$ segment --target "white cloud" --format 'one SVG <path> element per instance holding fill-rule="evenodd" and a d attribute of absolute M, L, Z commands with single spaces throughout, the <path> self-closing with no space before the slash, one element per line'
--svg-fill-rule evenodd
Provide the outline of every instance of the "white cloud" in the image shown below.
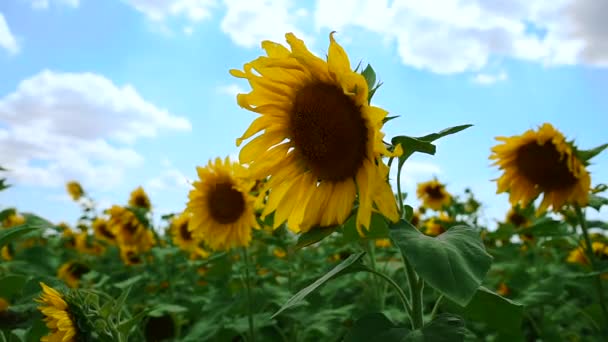
<path fill-rule="evenodd" d="M 236 84 L 230 84 L 226 85 L 218 86 L 216 89 L 218 93 L 231 96 L 236 97 L 237 94 L 242 93 L 246 93 L 246 91 L 240 86 Z"/>
<path fill-rule="evenodd" d="M 18 53 L 20 49 L 16 39 L 12 33 L 2 13 L 0 13 L 0 47 L 6 49 L 9 53 L 13 55 Z"/>
<path fill-rule="evenodd" d="M 502 71 L 500 73 L 496 74 L 492 74 L 482 73 L 478 74 L 473 78 L 473 82 L 483 85 L 490 85 L 495 83 L 498 82 L 507 80 L 508 76 L 507 76 L 506 72 Z"/>
<path fill-rule="evenodd" d="M 295 7 L 295 1 L 287 0 L 223 0 L 227 10 L 221 22 L 221 28 L 232 40 L 235 44 L 245 47 L 254 47 L 259 46 L 262 40 L 270 40 L 281 43 L 285 41 L 285 33 L 292 32 L 301 39 L 305 40 L 310 45 L 313 41 L 312 37 L 305 34 L 298 28 L 298 24 L 309 17 L 307 10 L 303 8 L 299 8 Z"/>
<path fill-rule="evenodd" d="M 55 3 L 59 5 L 64 5 L 69 6 L 75 8 L 79 6 L 79 0 L 31 0 L 31 7 L 34 9 L 39 10 L 48 9 L 50 4 L 51 3 Z"/>
<path fill-rule="evenodd" d="M 172 166 L 168 166 L 164 170 L 163 169 L 159 175 L 148 180 L 147 185 L 152 191 L 160 191 L 170 189 L 189 189 L 192 180 L 187 177 L 178 169 Z"/>
<path fill-rule="evenodd" d="M 191 22 L 199 22 L 210 17 L 211 15 L 211 11 L 217 4 L 215 0 L 124 0 L 129 4 L 139 11 L 145 14 L 148 19 L 155 21 L 163 21 L 170 17 L 183 17 Z"/>
<path fill-rule="evenodd" d="M 453 73 L 469 71 L 478 71 L 484 68 L 492 58 L 511 57 L 536 61 L 549 65 L 584 63 L 595 65 L 608 65 L 608 29 L 604 23 L 604 15 L 608 10 L 608 1 L 576 0 L 555 0 L 537 1 L 517 0 L 505 2 L 482 0 L 440 0 L 432 1 L 396 0 L 390 3 L 386 0 L 354 0 L 323 1 L 318 0 L 314 16 L 318 30 L 322 28 L 341 30 L 354 27 L 377 33 L 387 41 L 396 43 L 398 52 L 404 64 L 438 73 Z"/>
<path fill-rule="evenodd" d="M 20 82 L 16 90 L 0 99 L 0 165 L 12 170 L 12 179 L 19 183 L 46 186 L 59 186 L 69 179 L 77 179 L 88 186 L 109 187 L 119 184 L 126 169 L 140 165 L 144 160 L 130 145 L 140 137 L 155 137 L 159 130 L 188 130 L 192 127 L 187 119 L 175 116 L 143 99 L 131 85 L 119 87 L 103 76 L 91 73 L 61 73 L 50 71 L 44 71 Z"/>

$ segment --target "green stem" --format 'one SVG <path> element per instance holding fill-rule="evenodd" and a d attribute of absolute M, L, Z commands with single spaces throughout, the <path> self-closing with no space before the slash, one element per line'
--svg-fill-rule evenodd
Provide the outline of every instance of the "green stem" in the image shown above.
<path fill-rule="evenodd" d="M 595 256 L 592 249 L 592 245 L 590 237 L 589 237 L 587 224 L 585 216 L 580 206 L 576 205 L 575 209 L 581 228 L 585 242 L 585 249 L 591 265 L 592 271 L 597 271 L 595 261 Z M 603 288 L 602 284 L 601 273 L 594 277 L 599 297 L 599 303 L 603 313 L 605 319 L 608 325 L 608 311 L 605 300 Z"/>
<path fill-rule="evenodd" d="M 242 248 L 245 267 L 245 275 L 246 287 L 248 306 L 248 321 L 250 337 L 250 342 L 255 342 L 255 333 L 253 315 L 253 305 L 251 293 L 251 280 L 249 270 L 249 259 L 246 247 Z"/>
<path fill-rule="evenodd" d="M 412 311 L 410 315 L 410 318 L 413 329 L 418 329 L 423 326 L 422 297 L 424 284 L 422 279 L 418 277 L 415 271 L 409 262 L 408 262 L 406 257 L 402 255 L 404 265 L 406 270 L 410 291 L 412 302 Z"/>
<path fill-rule="evenodd" d="M 397 192 L 399 208 L 399 212 L 400 216 L 398 217 L 402 218 L 404 213 L 404 205 L 402 195 L 400 178 L 401 176 L 401 172 L 402 168 L 398 166 L 397 175 Z"/>
<path fill-rule="evenodd" d="M 367 240 L 367 245 L 366 247 L 370 261 L 371 268 L 375 271 L 377 271 L 377 267 L 375 253 L 375 249 L 372 240 Z M 380 311 L 382 311 L 384 299 L 380 292 L 380 284 L 375 276 L 372 281 L 373 281 L 374 292 L 377 300 L 379 303 L 379 307 Z"/>
<path fill-rule="evenodd" d="M 444 297 L 442 293 L 437 299 L 435 303 L 431 312 L 431 320 L 435 318 L 437 310 L 438 310 L 440 302 L 441 302 Z"/>
<path fill-rule="evenodd" d="M 373 269 L 366 267 L 363 269 L 387 281 L 397 292 L 400 298 L 405 309 L 408 313 L 411 317 L 412 315 L 412 309 L 408 299 L 406 295 L 401 288 L 393 279 L 386 275 Z"/>

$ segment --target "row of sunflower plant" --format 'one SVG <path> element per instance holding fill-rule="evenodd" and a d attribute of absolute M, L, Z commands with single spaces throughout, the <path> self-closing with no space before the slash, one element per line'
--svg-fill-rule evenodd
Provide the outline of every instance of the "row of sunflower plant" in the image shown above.
<path fill-rule="evenodd" d="M 259 115 L 236 142 L 241 148 L 238 161 L 216 158 L 199 168 L 182 212 L 163 216 L 158 223 L 150 199 L 142 187 L 133 190 L 127 203 L 101 209 L 78 182 L 69 182 L 66 189 L 83 213 L 72 226 L 66 223 L 52 223 L 36 215 L 8 208 L 0 212 L 0 251 L 0 341 L 321 341 L 403 340 L 440 341 L 606 340 L 607 334 L 608 241 L 603 232 L 608 223 L 587 219 L 586 212 L 608 204 L 605 185 L 592 185 L 588 165 L 607 145 L 584 151 L 548 123 L 513 137 L 500 137 L 490 157 L 502 173 L 497 180 L 497 193 L 508 193 L 512 208 L 494 230 L 482 226 L 482 205 L 468 188 L 461 197 L 452 193 L 436 178 L 417 186 L 418 205 L 401 190 L 401 173 L 413 153 L 435 154 L 434 141 L 471 127 L 465 124 L 420 137 L 398 136 L 386 140 L 381 128 L 395 117 L 370 102 L 380 85 L 371 66 L 351 68 L 349 58 L 332 33 L 326 60 L 313 55 L 301 40 L 290 33 L 285 36 L 289 47 L 269 41 L 261 42 L 266 54 L 229 73 L 248 81 L 252 91 L 237 96 L 238 105 Z M 0 189 L 8 187 L 3 178 Z"/>

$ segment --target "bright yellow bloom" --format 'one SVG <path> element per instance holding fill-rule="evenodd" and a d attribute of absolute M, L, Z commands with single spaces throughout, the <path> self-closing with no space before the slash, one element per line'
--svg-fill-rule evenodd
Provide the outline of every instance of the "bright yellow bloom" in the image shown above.
<path fill-rule="evenodd" d="M 116 237 L 117 243 L 122 246 L 126 245 L 131 246 L 135 246 L 138 252 L 144 252 L 149 250 L 156 242 L 153 233 L 142 224 L 135 214 L 126 208 L 120 206 L 114 205 L 108 211 L 110 218 L 108 222 L 110 230 Z"/>
<path fill-rule="evenodd" d="M 58 271 L 57 277 L 66 283 L 69 287 L 74 288 L 78 287 L 80 280 L 84 274 L 90 271 L 89 267 L 82 263 L 73 261 L 62 264 Z"/>
<path fill-rule="evenodd" d="M 5 299 L 1 297 L 0 298 L 0 313 L 7 311 L 9 306 L 9 302 Z"/>
<path fill-rule="evenodd" d="M 152 209 L 151 208 L 151 204 L 150 200 L 148 196 L 142 187 L 140 186 L 131 192 L 129 202 L 129 206 L 142 208 L 148 210 Z"/>
<path fill-rule="evenodd" d="M 2 221 L 2 226 L 5 228 L 10 228 L 21 225 L 25 223 L 25 217 L 21 215 L 16 213 L 13 213 L 9 215 Z"/>
<path fill-rule="evenodd" d="M 38 309 L 40 310 L 45 317 L 46 326 L 51 330 L 48 335 L 41 338 L 41 342 L 75 342 L 77 339 L 77 329 L 71 317 L 69 307 L 68 305 L 59 292 L 43 283 L 39 283 L 44 291 L 36 301 L 42 304 Z"/>
<path fill-rule="evenodd" d="M 545 123 L 537 131 L 529 130 L 521 135 L 509 137 L 499 137 L 495 138 L 503 143 L 492 148 L 490 159 L 496 160 L 494 164 L 505 172 L 497 179 L 497 193 L 509 192 L 509 199 L 512 206 L 519 204 L 523 207 L 526 206 L 542 193 L 544 196 L 536 214 L 544 212 L 551 206 L 554 211 L 559 211 L 564 204 L 577 204 L 583 206 L 587 204 L 591 181 L 590 176 L 583 163 L 576 154 L 574 149 L 566 140 L 562 133 L 556 130 L 551 124 Z"/>
<path fill-rule="evenodd" d="M 114 233 L 110 229 L 109 224 L 107 220 L 102 218 L 96 218 L 92 225 L 95 236 L 98 240 L 106 242 L 110 244 L 116 244 L 116 237 Z"/>
<path fill-rule="evenodd" d="M 251 239 L 251 228 L 259 228 L 255 215 L 254 208 L 255 198 L 249 193 L 255 183 L 246 177 L 247 170 L 239 164 L 231 161 L 227 157 L 224 162 L 220 158 L 216 158 L 215 162 L 209 161 L 207 167 L 196 167 L 199 179 L 193 183 L 194 188 L 190 192 L 186 211 L 191 214 L 190 223 L 188 228 L 192 233 L 194 238 L 202 241 L 213 250 L 227 250 L 235 247 L 248 246 Z"/>
<path fill-rule="evenodd" d="M 208 257 L 209 253 L 200 246 L 200 240 L 195 238 L 192 233 L 188 228 L 191 214 L 185 212 L 178 216 L 174 217 L 170 229 L 172 235 L 173 243 L 179 247 L 183 251 L 190 253 L 190 259 L 203 259 Z"/>
<path fill-rule="evenodd" d="M 285 36 L 291 50 L 277 43 L 264 40 L 261 45 L 267 54 L 245 64 L 243 70 L 230 70 L 232 76 L 247 79 L 253 91 L 236 96 L 239 106 L 260 114 L 237 141 L 237 145 L 263 131 L 240 150 L 240 163 L 248 164 L 254 178 L 263 179 L 269 176 L 262 192 L 269 191 L 268 200 L 262 216 L 275 212 L 273 229 L 286 222 L 289 229 L 297 233 L 307 231 L 316 226 L 328 226 L 342 223 L 350 216 L 356 197 L 359 201 L 356 222 L 357 228 L 362 235 L 362 227 L 369 227 L 372 211 L 378 211 L 392 221 L 398 221 L 397 205 L 392 191 L 387 181 L 388 169 L 380 157 L 402 154 L 400 145 L 392 154 L 383 142 L 384 135 L 381 131 L 387 112 L 380 108 L 369 105 L 368 86 L 363 76 L 351 70 L 348 56 L 331 33 L 327 61 L 312 54 L 301 40 L 289 33 Z"/>
<path fill-rule="evenodd" d="M 276 256 L 278 258 L 285 258 L 287 254 L 285 250 L 281 248 L 274 248 L 273 251 L 274 256 Z"/>
<path fill-rule="evenodd" d="M 9 246 L 10 245 L 3 246 L 0 252 L 0 255 L 4 261 L 9 261 L 13 259 L 13 254 Z"/>
<path fill-rule="evenodd" d="M 425 226 L 425 234 L 431 236 L 437 236 L 444 233 L 447 229 L 445 224 L 454 220 L 442 212 L 438 217 L 433 217 L 426 221 Z"/>
<path fill-rule="evenodd" d="M 126 265 L 137 265 L 143 263 L 144 260 L 140 254 L 140 252 L 136 246 L 130 245 L 121 245 L 120 248 L 120 254 L 121 258 Z"/>
<path fill-rule="evenodd" d="M 390 239 L 378 239 L 376 240 L 375 241 L 375 246 L 378 247 L 383 248 L 387 248 L 391 246 L 391 242 Z"/>
<path fill-rule="evenodd" d="M 567 258 L 567 262 L 572 263 L 577 263 L 583 265 L 589 264 L 586 252 L 584 248 L 585 244 L 572 250 L 571 250 Z M 592 251 L 594 255 L 598 258 L 602 260 L 608 260 L 608 246 L 605 242 L 595 241 L 592 244 Z"/>
<path fill-rule="evenodd" d="M 84 194 L 84 191 L 82 187 L 78 182 L 74 181 L 71 181 L 66 184 L 66 188 L 68 193 L 72 198 L 74 201 L 78 201 Z"/>
<path fill-rule="evenodd" d="M 418 184 L 417 189 L 417 197 L 423 201 L 423 205 L 434 210 L 441 210 L 445 206 L 449 205 L 452 199 L 451 195 L 447 191 L 444 184 L 440 183 L 437 179 L 434 179 L 429 181 Z"/>

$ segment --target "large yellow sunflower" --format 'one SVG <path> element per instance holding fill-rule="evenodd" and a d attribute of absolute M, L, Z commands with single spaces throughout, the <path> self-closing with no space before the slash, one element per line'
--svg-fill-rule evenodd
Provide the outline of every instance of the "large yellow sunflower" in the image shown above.
<path fill-rule="evenodd" d="M 445 185 L 441 183 L 436 179 L 434 179 L 429 181 L 418 184 L 417 189 L 417 197 L 423 201 L 423 205 L 434 210 L 441 210 L 445 206 L 450 204 L 452 198 L 445 188 Z"/>
<path fill-rule="evenodd" d="M 44 304 L 38 308 L 45 317 L 45 322 L 50 331 L 48 335 L 41 338 L 41 342 L 72 342 L 77 340 L 77 328 L 71 316 L 68 304 L 59 292 L 43 283 L 40 284 L 43 290 L 43 292 L 37 302 Z"/>
<path fill-rule="evenodd" d="M 536 131 L 531 129 L 520 135 L 509 137 L 497 137 L 496 139 L 504 143 L 493 147 L 490 159 L 496 160 L 494 164 L 505 172 L 497 179 L 497 193 L 509 192 L 509 199 L 512 207 L 519 203 L 522 207 L 527 205 L 542 193 L 545 195 L 537 211 L 538 215 L 551 206 L 553 210 L 558 211 L 565 204 L 571 204 L 586 205 L 591 182 L 590 175 L 584 164 L 576 154 L 573 146 L 567 142 L 563 134 L 557 130 L 549 123 L 545 123 Z"/>
<path fill-rule="evenodd" d="M 251 228 L 259 228 L 255 215 L 254 208 L 255 198 L 249 193 L 256 183 L 247 177 L 246 169 L 236 162 L 231 162 L 228 157 L 223 161 L 217 157 L 214 164 L 211 160 L 206 167 L 196 167 L 199 179 L 193 183 L 194 189 L 190 191 L 186 211 L 191 215 L 189 229 L 193 234 L 193 238 L 204 241 L 212 250 L 225 250 L 235 247 L 248 246 L 251 239 Z"/>
<path fill-rule="evenodd" d="M 82 187 L 79 182 L 73 181 L 71 181 L 66 184 L 66 189 L 68 193 L 72 198 L 74 201 L 78 201 L 84 194 L 84 191 Z"/>
<path fill-rule="evenodd" d="M 368 86 L 364 77 L 352 70 L 346 53 L 330 34 L 330 44 L 326 61 L 312 54 L 301 40 L 289 32 L 285 37 L 292 50 L 277 43 L 264 40 L 261 45 L 267 54 L 244 65 L 244 70 L 230 70 L 233 76 L 247 79 L 252 88 L 250 93 L 236 96 L 239 105 L 260 115 L 237 141 L 237 146 L 260 131 L 264 132 L 244 145 L 239 156 L 241 163 L 248 164 L 254 178 L 261 179 L 270 176 L 263 190 L 270 190 L 263 216 L 275 211 L 274 228 L 287 221 L 288 227 L 295 232 L 306 231 L 317 225 L 326 226 L 343 223 L 351 212 L 358 194 L 357 228 L 369 227 L 372 211 L 377 211 L 393 221 L 398 220 L 397 204 L 387 180 L 388 168 L 381 159 L 381 155 L 391 155 L 382 140 L 384 135 L 381 131 L 387 112 L 380 108 L 369 105 Z M 393 155 L 401 154 L 400 145 Z"/>
<path fill-rule="evenodd" d="M 150 210 L 151 208 L 151 204 L 150 200 L 148 196 L 142 187 L 140 186 L 131 192 L 129 201 L 129 205 L 135 207 L 144 208 L 142 209 Z"/>
<path fill-rule="evenodd" d="M 74 288 L 78 287 L 80 280 L 84 274 L 90 271 L 90 268 L 86 265 L 80 262 L 75 261 L 71 261 L 65 263 L 61 265 L 57 273 L 57 277 L 65 282 L 69 287 Z"/>

